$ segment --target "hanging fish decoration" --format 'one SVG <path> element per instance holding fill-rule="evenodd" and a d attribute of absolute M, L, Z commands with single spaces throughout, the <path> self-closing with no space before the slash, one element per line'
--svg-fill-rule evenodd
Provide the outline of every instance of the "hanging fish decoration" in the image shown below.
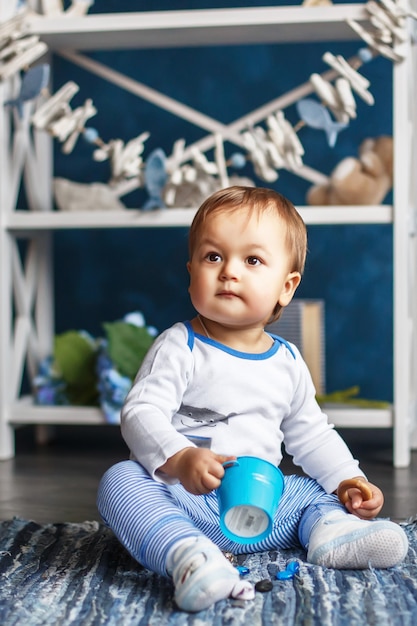
<path fill-rule="evenodd" d="M 49 81 L 50 68 L 50 64 L 41 64 L 29 69 L 23 76 L 19 95 L 15 98 L 8 100 L 3 104 L 16 107 L 20 118 L 23 118 L 23 103 L 32 100 L 37 97 L 40 93 L 47 85 Z"/>
<path fill-rule="evenodd" d="M 341 122 L 335 122 L 332 118 L 327 108 L 313 99 L 309 98 L 305 98 L 296 103 L 297 110 L 300 117 L 311 128 L 323 130 L 326 134 L 328 143 L 331 148 L 335 146 L 339 132 L 347 127 L 349 123 Z"/>
<path fill-rule="evenodd" d="M 145 164 L 144 173 L 145 187 L 149 195 L 149 199 L 145 203 L 142 210 L 149 210 L 161 208 L 165 208 L 165 203 L 162 197 L 162 192 L 168 178 L 166 170 L 166 157 L 165 153 L 161 148 L 157 148 L 148 157 Z"/>

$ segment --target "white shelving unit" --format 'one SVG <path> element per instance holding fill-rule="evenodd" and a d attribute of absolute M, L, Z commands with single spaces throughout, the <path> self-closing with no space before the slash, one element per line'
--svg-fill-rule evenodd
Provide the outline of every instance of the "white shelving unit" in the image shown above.
<path fill-rule="evenodd" d="M 23 424 L 103 424 L 104 420 L 99 410 L 93 408 L 47 407 L 34 406 L 31 399 L 20 397 L 21 382 L 25 366 L 31 376 L 35 373 L 40 359 L 51 352 L 54 333 L 54 308 L 51 269 L 51 233 L 59 229 L 172 227 L 189 225 L 195 211 L 188 209 L 174 209 L 144 213 L 140 211 L 62 213 L 53 211 L 51 185 L 52 175 L 51 142 L 46 133 L 29 133 L 30 105 L 26 105 L 24 120 L 13 133 L 10 112 L 0 107 L 0 460 L 14 455 L 14 428 Z M 34 15 L 29 20 L 29 30 L 46 42 L 50 50 L 71 58 L 76 50 L 199 46 L 203 45 L 351 40 L 358 38 L 346 22 L 347 17 L 366 25 L 367 15 L 363 4 L 339 5 L 308 8 L 302 6 L 153 12 L 50 18 Z M 339 408 L 328 411 L 330 418 L 338 427 L 394 428 L 393 462 L 397 468 L 409 465 L 411 448 L 417 446 L 415 393 L 416 313 L 414 267 L 416 263 L 414 238 L 415 202 L 411 164 L 414 158 L 415 96 L 411 79 L 415 74 L 414 50 L 408 42 L 405 62 L 393 64 L 394 134 L 394 206 L 338 207 L 298 207 L 307 225 L 334 224 L 393 224 L 394 265 L 394 403 L 388 410 Z M 22 175 L 28 192 L 30 211 L 19 210 L 16 206 L 18 180 Z M 0 22 L 10 18 L 11 9 L 9 0 L 0 0 Z M 16 245 L 20 238 L 28 241 L 28 253 L 23 264 Z M 11 81 L 0 83 L 1 102 L 10 94 Z"/>

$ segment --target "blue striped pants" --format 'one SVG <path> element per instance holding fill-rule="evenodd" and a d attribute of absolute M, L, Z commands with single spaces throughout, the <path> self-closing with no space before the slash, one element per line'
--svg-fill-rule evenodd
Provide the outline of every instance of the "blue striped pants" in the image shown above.
<path fill-rule="evenodd" d="M 168 576 L 166 568 L 167 555 L 171 547 L 180 540 L 203 534 L 214 542 L 221 550 L 237 554 L 260 552 L 273 549 L 284 549 L 301 545 L 307 547 L 312 527 L 324 514 L 336 508 L 347 512 L 335 495 L 326 493 L 317 482 L 310 478 L 293 475 L 285 477 L 285 486 L 274 521 L 273 531 L 266 539 L 249 545 L 236 543 L 224 536 L 220 528 L 216 492 L 205 495 L 192 495 L 179 484 L 168 486 L 154 480 L 139 463 L 129 460 L 116 464 L 105 473 L 100 483 L 97 502 L 98 509 L 105 524 L 112 529 L 118 539 L 133 557 L 145 567 L 164 576 Z"/>

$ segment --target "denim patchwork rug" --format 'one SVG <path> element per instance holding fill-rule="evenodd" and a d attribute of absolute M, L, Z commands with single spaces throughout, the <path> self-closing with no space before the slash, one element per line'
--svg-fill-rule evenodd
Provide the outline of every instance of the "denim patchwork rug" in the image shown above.
<path fill-rule="evenodd" d="M 41 525 L 28 521 L 16 519 L 0 523 L 0 626 L 64 626 L 76 624 L 80 626 L 230 626 L 246 625 L 255 626 L 367 626 L 415 626 L 417 622 L 417 521 L 403 524 L 410 542 L 410 549 L 404 564 L 391 570 L 340 571 L 313 566 L 305 562 L 305 554 L 302 550 L 274 551 L 239 557 L 239 564 L 248 568 L 247 576 L 254 583 L 265 579 L 272 582 L 272 590 L 257 593 L 254 601 L 244 603 L 226 599 L 207 610 L 194 614 L 181 613 L 172 602 L 172 583 L 144 569 L 130 558 L 108 529 L 96 522 Z M 294 559 L 298 559 L 300 567 L 297 576 L 288 580 L 278 580 L 275 575 Z"/>

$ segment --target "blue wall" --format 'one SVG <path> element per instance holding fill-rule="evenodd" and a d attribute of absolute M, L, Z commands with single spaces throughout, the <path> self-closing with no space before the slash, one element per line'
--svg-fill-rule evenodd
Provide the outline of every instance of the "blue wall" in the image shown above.
<path fill-rule="evenodd" d="M 392 228 L 385 226 L 309 227 L 309 252 L 305 276 L 297 295 L 310 298 L 323 298 L 326 304 L 327 390 L 332 391 L 359 383 L 362 397 L 392 400 Z M 175 321 L 193 315 L 187 292 L 187 231 L 182 229 L 69 231 L 56 233 L 56 313 L 57 333 L 72 328 L 84 328 L 97 335 L 102 333 L 101 323 L 119 318 L 127 312 L 138 309 L 144 313 L 147 321 L 162 330 Z M 308 80 L 311 73 L 329 69 L 320 58 L 326 50 L 350 58 L 362 44 L 336 42 L 327 44 L 252 46 L 88 53 L 94 58 L 224 123 L 228 123 Z M 71 103 L 75 107 L 91 96 L 99 113 L 88 124 L 96 128 L 104 142 L 117 137 L 127 141 L 145 130 L 152 134 L 145 146 L 145 156 L 158 146 L 169 153 L 175 140 L 183 136 L 189 144 L 207 133 L 57 57 L 54 66 L 54 89 L 71 79 L 80 84 L 80 91 Z M 335 149 L 328 148 L 323 132 L 305 128 L 299 134 L 306 150 L 305 163 L 328 174 L 340 159 L 347 155 L 356 155 L 359 143 L 366 137 L 392 133 L 391 62 L 378 57 L 360 70 L 369 79 L 376 102 L 374 107 L 367 106 L 358 98 L 358 117 L 340 134 Z M 59 144 L 55 144 L 55 174 L 80 182 L 108 181 L 108 164 L 93 162 L 91 146 L 80 140 L 71 156 L 62 155 Z M 274 5 L 274 2 L 140 2 L 138 8 L 126 0 L 97 0 L 89 13 L 126 11 Z M 309 182 L 282 170 L 275 187 L 297 204 L 304 205 Z M 139 207 L 144 198 L 143 193 L 137 192 L 122 199 L 128 207 Z M 298 119 L 294 106 L 284 112 L 294 124 Z M 226 145 L 229 154 L 235 150 L 234 146 Z M 254 176 L 251 167 L 246 173 Z"/>

